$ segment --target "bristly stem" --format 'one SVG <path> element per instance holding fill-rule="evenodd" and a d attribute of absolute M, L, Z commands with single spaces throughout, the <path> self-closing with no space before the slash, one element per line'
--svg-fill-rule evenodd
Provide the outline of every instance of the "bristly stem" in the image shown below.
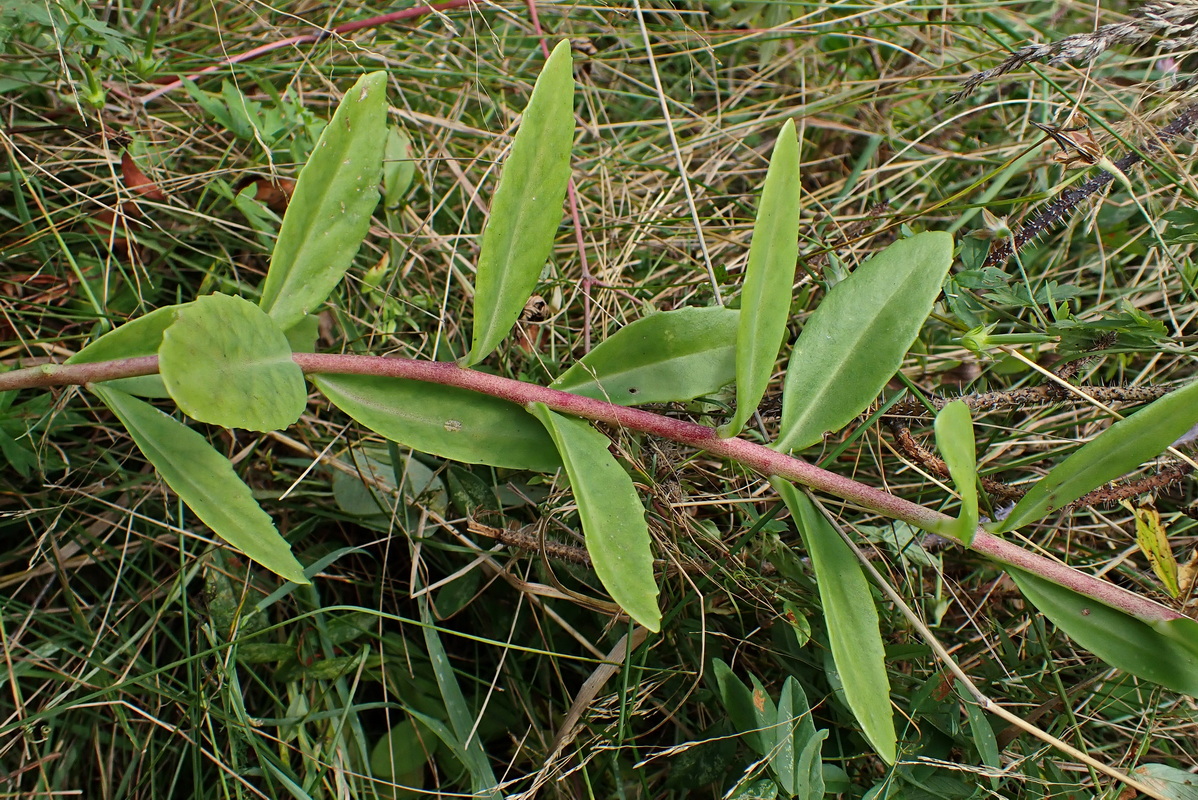
<path fill-rule="evenodd" d="M 432 362 L 390 357 L 295 353 L 292 358 L 307 373 L 333 373 L 385 376 L 458 387 L 526 406 L 539 401 L 559 412 L 606 423 L 675 441 L 741 464 L 765 476 L 779 476 L 885 516 L 928 530 L 950 521 L 948 516 L 742 438 L 720 438 L 713 428 L 497 376 L 461 368 L 451 362 Z M 1151 600 L 1053 560 L 1029 551 L 979 528 L 969 548 L 996 561 L 1030 572 L 1149 623 L 1185 618 L 1181 614 Z M 60 385 L 72 385 L 156 373 L 157 356 L 151 356 L 107 362 L 73 365 L 46 365 L 0 374 L 0 391 Z"/>
<path fill-rule="evenodd" d="M 984 263 L 985 267 L 1002 266 L 1012 254 L 1020 250 L 1044 232 L 1067 218 L 1080 203 L 1112 182 L 1116 177 L 1112 173 L 1103 171 L 1076 187 L 1063 192 L 1040 209 L 1028 220 L 1024 222 L 1008 236 L 994 241 Z M 1157 131 L 1152 139 L 1145 143 L 1142 150 L 1128 153 L 1113 163 L 1114 167 L 1125 174 L 1149 155 L 1160 151 L 1163 145 L 1185 133 L 1198 122 L 1198 103 L 1187 107 L 1170 123 Z"/>

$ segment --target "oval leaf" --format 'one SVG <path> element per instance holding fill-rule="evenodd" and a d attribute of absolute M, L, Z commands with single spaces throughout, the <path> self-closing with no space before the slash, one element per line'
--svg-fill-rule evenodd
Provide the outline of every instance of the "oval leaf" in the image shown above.
<path fill-rule="evenodd" d="M 462 362 L 464 366 L 474 365 L 486 357 L 512 328 L 534 288 L 550 252 L 562 217 L 562 207 L 570 174 L 570 152 L 574 135 L 572 59 L 569 42 L 564 40 L 551 53 L 537 81 L 506 160 L 491 205 L 490 215 L 483 233 L 476 277 L 472 348 Z"/>
<path fill-rule="evenodd" d="M 283 219 L 259 303 L 284 331 L 322 304 L 350 266 L 368 230 L 373 210 L 378 203 L 384 146 L 386 142 L 386 73 L 380 71 L 361 77 L 345 95 L 301 172 Z"/>
<path fill-rule="evenodd" d="M 551 384 L 553 388 L 621 405 L 685 401 L 715 392 L 735 379 L 736 333 L 740 312 L 720 307 L 685 308 L 650 315 L 623 327 L 576 363 Z"/>
<path fill-rule="evenodd" d="M 768 386 L 786 331 L 798 252 L 798 224 L 800 209 L 799 152 L 793 119 L 787 121 L 775 145 L 763 187 L 761 201 L 754 228 L 741 298 L 741 311 L 737 339 L 736 372 L 736 411 L 732 420 L 720 428 L 720 436 L 735 436 L 757 408 Z"/>
<path fill-rule="evenodd" d="M 965 402 L 957 400 L 948 404 L 937 414 L 934 425 L 937 446 L 947 466 L 961 500 L 961 509 L 959 517 L 937 532 L 961 541 L 967 546 L 972 543 L 978 524 L 978 503 L 975 440 L 970 410 Z"/>
<path fill-rule="evenodd" d="M 159 368 L 164 384 L 181 411 L 198 421 L 234 428 L 263 431 L 282 429 L 296 422 L 306 406 L 306 390 L 302 370 L 294 363 L 287 337 L 267 314 L 245 299 L 215 293 L 201 298 L 176 312 L 176 322 L 165 330 L 159 352 Z"/>
<path fill-rule="evenodd" d="M 770 481 L 792 513 L 811 560 L 823 608 L 833 658 L 843 686 L 846 700 L 871 745 L 888 764 L 895 763 L 897 742 L 889 696 L 889 687 L 878 615 L 866 577 L 856 557 L 811 501 L 789 482 L 775 478 Z"/>
<path fill-rule="evenodd" d="M 285 539 L 280 535 L 269 517 L 255 501 L 249 488 L 235 473 L 229 461 L 215 450 L 200 434 L 145 402 L 100 383 L 89 387 L 120 420 L 138 447 L 168 485 L 205 525 L 221 538 L 259 564 L 286 579 L 301 584 L 309 583 Z"/>
<path fill-rule="evenodd" d="M 1065 506 L 1103 484 L 1132 471 L 1145 461 L 1160 454 L 1198 422 L 1198 380 L 1155 401 L 1139 411 L 1113 424 L 1101 434 L 1072 454 L 1040 480 L 1019 502 L 998 528 L 998 532 L 1006 532 L 1039 519 Z"/>
<path fill-rule="evenodd" d="M 1149 623 L 1027 572 L 1006 567 L 1022 593 L 1048 618 L 1079 644 L 1109 664 L 1139 677 L 1193 697 L 1198 697 L 1198 622 L 1185 618 Z"/>
<path fill-rule="evenodd" d="M 385 206 L 389 209 L 396 207 L 410 187 L 415 173 L 415 162 L 411 156 L 411 142 L 405 132 L 397 127 L 391 127 L 388 132 L 384 153 L 383 176 L 382 174 Z"/>
<path fill-rule="evenodd" d="M 773 447 L 780 451 L 800 450 L 819 442 L 827 431 L 839 430 L 869 406 L 898 368 L 932 308 L 951 263 L 953 246 L 951 234 L 929 231 L 897 242 L 858 267 L 849 277 L 832 288 L 807 323 L 796 344 L 785 377 L 780 437 Z"/>
<path fill-rule="evenodd" d="M 554 444 L 547 432 L 518 405 L 459 388 L 403 379 L 349 374 L 320 374 L 309 377 L 332 403 L 362 425 L 391 440 L 415 450 L 466 463 L 485 464 L 496 467 L 552 472 L 562 466 Z"/>
<path fill-rule="evenodd" d="M 658 589 L 655 582 L 649 532 L 645 519 L 645 511 L 631 479 L 609 451 L 609 440 L 586 422 L 555 413 L 542 403 L 532 403 L 528 411 L 543 424 L 555 443 L 564 465 L 578 506 L 587 549 L 598 577 L 613 599 L 635 621 L 654 632 L 660 631 L 661 614 L 657 604 Z"/>

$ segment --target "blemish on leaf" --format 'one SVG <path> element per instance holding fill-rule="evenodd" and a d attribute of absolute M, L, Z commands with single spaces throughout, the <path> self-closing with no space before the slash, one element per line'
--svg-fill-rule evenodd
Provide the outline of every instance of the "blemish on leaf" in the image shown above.
<path fill-rule="evenodd" d="M 460 420 L 452 419 L 447 419 L 443 424 L 444 430 L 451 433 L 455 433 L 459 432 L 463 429 L 463 425 Z"/>
<path fill-rule="evenodd" d="M 753 694 L 753 703 L 758 712 L 764 712 L 766 698 L 763 692 L 759 688 L 755 688 Z"/>

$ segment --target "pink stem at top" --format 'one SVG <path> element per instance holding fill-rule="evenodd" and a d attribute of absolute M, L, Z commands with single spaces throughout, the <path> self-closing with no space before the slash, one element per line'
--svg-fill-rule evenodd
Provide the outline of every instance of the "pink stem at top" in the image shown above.
<path fill-rule="evenodd" d="M 426 14 L 453 9 L 474 4 L 479 0 L 449 0 L 443 3 L 416 6 L 387 14 L 343 24 L 330 29 L 321 30 L 316 33 L 303 34 L 261 45 L 233 56 L 226 57 L 216 63 L 188 75 L 186 79 L 192 80 L 219 70 L 227 66 L 248 61 L 275 50 L 301 44 L 316 43 L 334 35 L 342 35 L 362 29 L 418 17 Z M 185 79 L 180 78 L 170 82 L 148 93 L 141 98 L 141 103 L 146 104 L 182 86 Z"/>

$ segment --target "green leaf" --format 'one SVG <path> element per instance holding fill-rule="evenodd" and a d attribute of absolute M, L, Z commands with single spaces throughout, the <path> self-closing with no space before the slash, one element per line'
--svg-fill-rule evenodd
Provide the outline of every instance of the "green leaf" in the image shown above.
<path fill-rule="evenodd" d="M 415 450 L 466 463 L 476 463 L 505 468 L 553 472 L 562 466 L 552 439 L 521 407 L 505 401 L 459 388 L 397 378 L 342 374 L 310 375 L 312 381 L 332 403 L 362 425 L 391 440 Z"/>
<path fill-rule="evenodd" d="M 1133 770 L 1133 777 L 1152 788 L 1171 800 L 1198 800 L 1198 775 L 1170 766 L 1156 763 L 1142 765 Z"/>
<path fill-rule="evenodd" d="M 287 336 L 266 313 L 246 299 L 220 294 L 203 296 L 176 313 L 176 321 L 165 330 L 159 352 L 160 375 L 172 398 L 183 412 L 198 421 L 234 428 L 262 431 L 283 429 L 296 422 L 306 406 L 306 389 L 302 369 L 294 362 Z"/>
<path fill-rule="evenodd" d="M 410 154 L 411 144 L 410 140 L 403 130 L 397 127 L 391 127 L 388 131 L 387 141 L 384 152 L 383 179 L 384 201 L 386 208 L 393 208 L 397 206 L 411 185 L 415 172 L 415 163 Z"/>
<path fill-rule="evenodd" d="M 299 584 L 309 583 L 286 541 L 277 531 L 270 518 L 255 501 L 248 486 L 237 477 L 229 461 L 221 455 L 198 433 L 146 403 L 103 384 L 94 384 L 90 388 L 121 421 L 139 448 L 167 484 L 206 526 L 220 537 L 254 561 L 284 578 Z"/>
<path fill-rule="evenodd" d="M 1139 677 L 1192 697 L 1198 697 L 1198 622 L 1188 618 L 1157 622 L 1147 622 L 1027 572 L 1006 567 L 1023 594 L 1048 618 L 1079 644 L 1109 664 Z"/>
<path fill-rule="evenodd" d="M 557 414 L 541 403 L 532 403 L 528 411 L 543 424 L 555 443 L 569 479 L 578 507 L 587 549 L 598 577 L 613 599 L 635 621 L 654 632 L 660 631 L 661 614 L 657 604 L 658 589 L 655 582 L 649 532 L 645 519 L 645 511 L 631 479 L 608 449 L 610 441 L 587 422 Z"/>
<path fill-rule="evenodd" d="M 889 698 L 889 687 L 878 615 L 866 577 L 855 555 L 809 499 L 787 481 L 774 477 L 770 482 L 790 509 L 812 562 L 826 622 L 832 656 L 844 688 L 845 698 L 873 749 L 889 764 L 895 763 L 897 742 Z"/>
<path fill-rule="evenodd" d="M 370 226 L 371 215 L 378 202 L 383 153 L 386 140 L 386 73 L 380 71 L 361 77 L 342 99 L 330 123 L 325 127 L 298 179 L 281 227 L 262 292 L 261 307 L 271 315 L 284 331 L 322 304 L 350 266 Z"/>
<path fill-rule="evenodd" d="M 134 319 L 107 333 L 89 344 L 67 360 L 66 364 L 88 363 L 157 355 L 165 329 L 175 322 L 176 313 L 191 304 L 179 304 L 160 308 Z M 105 386 L 140 396 L 163 398 L 170 397 L 159 375 L 147 375 L 104 382 Z"/>
<path fill-rule="evenodd" d="M 66 360 L 65 364 L 94 363 L 119 359 L 148 356 L 157 354 L 164 332 L 175 320 L 175 315 L 191 304 L 179 304 L 161 308 L 134 319 L 99 337 Z"/>
<path fill-rule="evenodd" d="M 537 81 L 506 160 L 491 205 L 490 216 L 484 229 L 476 274 L 474 327 L 471 350 L 461 363 L 468 367 L 484 359 L 510 331 L 534 288 L 550 252 L 562 217 L 562 207 L 570 174 L 570 154 L 574 133 L 572 60 L 569 41 L 564 40 L 555 47 Z"/>
<path fill-rule="evenodd" d="M 1176 599 L 1182 594 L 1179 580 L 1179 566 L 1174 556 L 1159 512 L 1152 505 L 1134 506 L 1126 501 L 1122 501 L 1122 505 L 1130 510 L 1134 515 L 1138 547 L 1147 559 L 1155 574 L 1170 597 Z"/>
<path fill-rule="evenodd" d="M 786 331 L 798 252 L 798 223 L 800 210 L 799 151 L 793 119 L 786 122 L 775 145 L 765 180 L 752 238 L 741 299 L 736 358 L 737 406 L 733 419 L 720 428 L 720 436 L 735 436 L 757 408 L 768 386 Z"/>
<path fill-rule="evenodd" d="M 795 797 L 801 800 L 822 800 L 826 792 L 824 773 L 822 759 L 822 744 L 831 733 L 827 730 L 820 730 L 804 742 L 796 768 Z"/>
<path fill-rule="evenodd" d="M 870 405 L 900 366 L 932 308 L 952 260 L 953 243 L 951 235 L 941 232 L 928 232 L 897 241 L 857 268 L 850 276 L 832 288 L 805 325 L 793 351 L 785 377 L 780 437 L 773 447 L 781 452 L 800 450 L 819 442 L 826 432 L 841 429 Z"/>
<path fill-rule="evenodd" d="M 997 528 L 997 532 L 1010 531 L 1041 518 L 1065 506 L 1101 485 L 1132 471 L 1145 461 L 1161 453 L 1198 422 L 1198 380 L 1159 399 L 1132 415 L 1111 425 L 1108 429 L 1072 454 L 1040 480 L 1016 505 L 1009 515 Z"/>
<path fill-rule="evenodd" d="M 799 787 L 810 783 L 810 763 L 803 763 L 803 756 L 810 757 L 805 748 L 816 735 L 809 705 L 805 693 L 793 676 L 788 676 L 781 691 L 777 704 L 774 741 L 769 755 L 771 767 L 779 784 L 784 791 L 793 796 L 799 793 Z M 817 747 L 817 773 L 819 763 Z M 822 774 L 819 780 L 822 786 Z"/>
<path fill-rule="evenodd" d="M 551 384 L 553 388 L 621 405 L 685 401 L 715 392 L 735 379 L 736 332 L 740 312 L 718 307 L 690 307 L 650 315 L 621 328 L 571 367 Z"/>
<path fill-rule="evenodd" d="M 935 532 L 962 541 L 967 546 L 971 544 L 979 521 L 975 442 L 971 415 L 967 404 L 959 399 L 948 404 L 937 414 L 934 425 L 937 447 L 947 466 L 961 500 L 960 517 Z"/>
<path fill-rule="evenodd" d="M 774 746 L 774 739 L 768 728 L 776 717 L 772 702 L 761 688 L 759 682 L 755 681 L 759 694 L 738 678 L 727 664 L 717 657 L 712 663 L 713 671 L 724 708 L 735 730 L 743 735 L 746 745 L 759 756 L 767 756 Z M 771 718 L 769 724 L 763 724 L 763 717 L 768 714 Z"/>

